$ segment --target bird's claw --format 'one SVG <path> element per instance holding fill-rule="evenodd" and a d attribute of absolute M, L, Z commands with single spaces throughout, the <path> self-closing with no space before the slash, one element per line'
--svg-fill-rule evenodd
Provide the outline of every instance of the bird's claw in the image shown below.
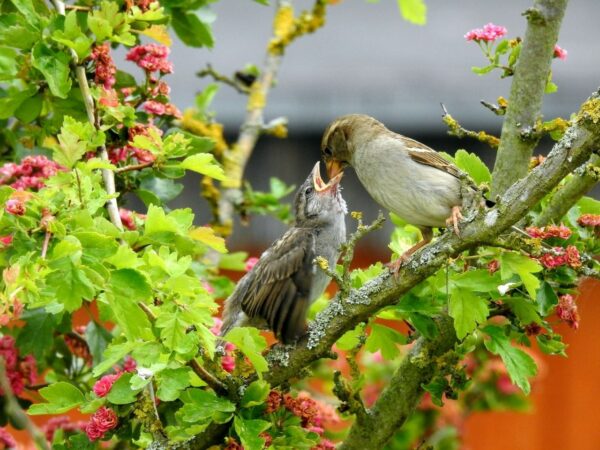
<path fill-rule="evenodd" d="M 390 263 L 385 264 L 385 265 L 393 276 L 396 281 L 398 279 L 399 271 L 403 264 L 408 260 L 410 255 L 408 255 L 406 251 L 405 253 L 395 260 L 390 262 Z"/>
<path fill-rule="evenodd" d="M 451 216 L 447 219 L 446 220 L 446 224 L 448 227 L 452 226 L 454 231 L 457 236 L 460 236 L 458 224 L 460 220 L 464 219 L 463 215 L 461 213 L 461 208 L 458 206 L 453 206 L 452 209 Z"/>

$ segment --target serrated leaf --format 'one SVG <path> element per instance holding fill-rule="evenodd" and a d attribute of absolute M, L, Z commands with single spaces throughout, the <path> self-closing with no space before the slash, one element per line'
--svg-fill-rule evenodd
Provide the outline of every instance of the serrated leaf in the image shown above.
<path fill-rule="evenodd" d="M 372 353 L 379 351 L 385 360 L 393 360 L 401 354 L 396 344 L 405 345 L 407 341 L 406 337 L 397 331 L 389 327 L 374 323 L 370 325 L 371 330 L 365 344 L 365 349 Z"/>
<path fill-rule="evenodd" d="M 115 319 L 129 340 L 135 340 L 140 339 L 149 340 L 153 339 L 150 321 L 138 304 L 143 303 L 152 296 L 152 290 L 145 278 L 141 273 L 133 269 L 120 269 L 112 272 L 110 276 L 110 292 L 107 292 L 106 297 L 114 313 Z"/>
<path fill-rule="evenodd" d="M 449 302 L 449 314 L 454 320 L 454 325 L 458 339 L 463 339 L 466 335 L 474 330 L 477 326 L 485 321 L 489 313 L 487 302 L 484 298 L 478 296 L 466 289 L 460 288 L 456 288 L 451 291 Z"/>
<path fill-rule="evenodd" d="M 236 415 L 234 419 L 234 427 L 236 432 L 240 438 L 242 446 L 246 450 L 262 450 L 266 440 L 258 435 L 268 429 L 271 425 L 271 423 L 267 421 L 258 419 L 244 419 Z"/>
<path fill-rule="evenodd" d="M 94 150 L 105 143 L 105 134 L 95 129 L 92 124 L 85 122 L 79 122 L 69 116 L 65 116 L 61 132 L 58 136 L 59 145 L 54 147 L 53 152 L 53 159 L 60 164 L 70 168 L 74 166 L 77 161 L 81 159 L 86 152 Z"/>
<path fill-rule="evenodd" d="M 167 348 L 181 354 L 186 354 L 193 350 L 196 343 L 195 340 L 195 334 L 191 333 L 186 333 L 186 329 L 190 324 L 185 320 L 183 314 L 177 310 L 174 312 L 160 314 L 155 323 L 157 327 L 161 329 L 161 340 Z"/>
<path fill-rule="evenodd" d="M 418 25 L 425 25 L 427 21 L 427 7 L 424 0 L 397 0 L 398 7 L 403 18 L 409 22 Z"/>
<path fill-rule="evenodd" d="M 469 153 L 463 149 L 459 149 L 455 155 L 455 161 L 457 166 L 468 174 L 478 185 L 482 183 L 491 183 L 491 174 L 488 168 L 478 156 L 473 153 Z"/>
<path fill-rule="evenodd" d="M 187 367 L 182 367 L 174 369 L 167 368 L 159 372 L 157 382 L 158 386 L 157 395 L 160 400 L 165 401 L 173 401 L 179 398 L 182 391 L 186 388 L 190 386 L 190 369 Z"/>
<path fill-rule="evenodd" d="M 357 326 L 352 330 L 348 331 L 338 339 L 335 346 L 341 350 L 347 351 L 354 348 L 358 345 L 360 336 L 364 333 L 364 326 Z"/>
<path fill-rule="evenodd" d="M 561 336 L 557 334 L 550 336 L 542 334 L 535 336 L 539 347 L 544 353 L 552 355 L 556 355 L 567 356 L 565 351 L 567 346 L 562 340 Z"/>
<path fill-rule="evenodd" d="M 218 417 L 220 413 L 224 413 L 230 416 L 236 409 L 235 405 L 227 399 L 219 397 L 211 391 L 199 389 L 187 389 L 180 397 L 184 405 L 178 412 L 183 420 L 190 423 L 201 423 L 213 420 Z"/>
<path fill-rule="evenodd" d="M 130 382 L 133 375 L 132 373 L 124 373 L 113 384 L 107 396 L 107 400 L 111 403 L 118 405 L 123 405 L 132 403 L 136 401 L 139 390 L 132 389 Z"/>
<path fill-rule="evenodd" d="M 41 360 L 46 352 L 53 346 L 53 333 L 56 326 L 56 316 L 47 312 L 42 308 L 27 310 L 20 318 L 25 321 L 25 325 L 21 330 L 17 339 L 17 345 L 21 354 L 28 354 L 32 353 L 37 360 Z"/>
<path fill-rule="evenodd" d="M 53 95 L 63 99 L 67 98 L 72 85 L 70 77 L 70 57 L 64 52 L 60 51 L 56 51 L 51 48 L 42 41 L 40 41 L 33 47 L 32 54 L 32 65 L 43 74 Z"/>
<path fill-rule="evenodd" d="M 96 296 L 96 291 L 93 284 L 90 280 L 81 266 L 74 264 L 72 260 L 68 257 L 62 257 L 56 260 L 51 261 L 49 265 L 53 272 L 48 275 L 46 279 L 46 286 L 54 298 L 63 305 L 66 311 L 73 312 L 81 306 L 83 299 L 91 300 Z"/>
<path fill-rule="evenodd" d="M 533 274 L 542 271 L 542 266 L 536 261 L 526 256 L 517 253 L 509 252 L 503 252 L 500 257 L 500 262 L 501 276 L 504 281 L 509 278 L 514 274 L 518 274 L 531 298 L 536 298 L 536 292 L 540 285 L 540 280 Z"/>
<path fill-rule="evenodd" d="M 537 367 L 535 361 L 526 353 L 522 350 L 512 346 L 509 339 L 504 333 L 502 328 L 495 326 L 487 326 L 482 330 L 488 335 L 490 339 L 484 341 L 486 348 L 491 352 L 500 356 L 505 365 L 512 382 L 518 386 L 526 394 L 530 394 L 530 384 L 527 378 L 536 375 L 537 371 Z"/>
<path fill-rule="evenodd" d="M 481 269 L 467 271 L 454 276 L 450 279 L 450 284 L 462 288 L 478 292 L 495 292 L 499 284 L 501 284 L 500 273 L 496 272 L 490 275 L 489 270 Z"/>
<path fill-rule="evenodd" d="M 266 359 L 262 356 L 262 352 L 266 347 L 267 343 L 264 337 L 260 335 L 258 329 L 249 327 L 238 327 L 229 331 L 224 337 L 225 340 L 235 345 L 250 361 L 253 365 L 260 379 L 262 379 L 262 373 L 268 370 L 268 365 Z"/>
<path fill-rule="evenodd" d="M 227 253 L 227 251 L 224 238 L 216 235 L 214 229 L 207 227 L 197 227 L 189 232 L 189 237 L 193 239 L 201 242 L 215 250 L 221 253 Z"/>
<path fill-rule="evenodd" d="M 508 297 L 502 299 L 503 303 L 507 304 L 519 320 L 523 325 L 527 325 L 533 323 L 541 323 L 542 321 L 538 313 L 536 308 L 536 304 L 532 301 L 528 299 L 516 297 Z"/>
<path fill-rule="evenodd" d="M 185 158 L 179 165 L 179 167 L 199 173 L 210 177 L 219 180 L 225 179 L 225 175 L 223 169 L 218 164 L 212 154 L 208 153 L 198 153 Z"/>
<path fill-rule="evenodd" d="M 31 405 L 27 412 L 32 415 L 49 414 L 62 414 L 82 404 L 84 400 L 84 395 L 78 388 L 67 382 L 57 382 L 41 389 L 37 392 L 48 402 Z"/>

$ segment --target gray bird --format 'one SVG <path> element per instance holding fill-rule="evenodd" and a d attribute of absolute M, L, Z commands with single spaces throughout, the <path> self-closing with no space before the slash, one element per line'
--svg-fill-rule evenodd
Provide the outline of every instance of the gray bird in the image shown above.
<path fill-rule="evenodd" d="M 377 203 L 419 228 L 424 239 L 408 250 L 397 260 L 390 264 L 391 271 L 396 272 L 404 261 L 413 253 L 433 238 L 432 227 L 452 226 L 458 235 L 458 222 L 462 217 L 460 208 L 463 202 L 461 181 L 462 171 L 435 151 L 423 144 L 389 130 L 380 121 L 365 115 L 353 114 L 337 118 L 328 126 L 322 138 L 321 151 L 330 177 L 342 173 L 345 167 L 349 166 L 353 167 L 361 183 Z"/>
<path fill-rule="evenodd" d="M 305 331 L 308 308 L 324 291 L 330 279 L 323 271 L 317 269 L 313 263 L 316 257 L 321 256 L 327 260 L 330 267 L 334 267 L 339 257 L 340 247 L 346 238 L 345 223 L 346 205 L 341 195 L 339 183 L 343 173 L 336 174 L 327 184 L 321 179 L 318 161 L 309 176 L 296 193 L 294 204 L 295 221 L 292 227 L 263 253 L 257 263 L 238 283 L 235 290 L 225 302 L 221 337 L 231 329 L 240 326 L 252 326 L 271 329 L 277 338 L 285 344 L 294 343 Z"/>

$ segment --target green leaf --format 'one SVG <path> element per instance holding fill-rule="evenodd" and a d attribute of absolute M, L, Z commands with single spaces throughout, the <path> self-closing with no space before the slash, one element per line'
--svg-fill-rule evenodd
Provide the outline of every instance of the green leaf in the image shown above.
<path fill-rule="evenodd" d="M 117 363 L 139 345 L 137 342 L 126 342 L 124 343 L 116 344 L 112 344 L 107 347 L 103 354 L 103 358 L 102 362 L 94 367 L 92 374 L 96 378 Z"/>
<path fill-rule="evenodd" d="M 428 339 L 434 339 L 439 333 L 438 328 L 434 320 L 430 317 L 426 315 L 417 312 L 409 313 L 409 319 L 411 323 L 422 335 Z"/>
<path fill-rule="evenodd" d="M 590 197 L 584 196 L 575 204 L 579 207 L 582 214 L 600 214 L 600 201 L 594 199 Z"/>
<path fill-rule="evenodd" d="M 352 330 L 348 331 L 338 339 L 336 343 L 336 347 L 340 349 L 346 351 L 350 350 L 354 348 L 358 345 L 360 336 L 364 333 L 364 326 L 357 326 Z"/>
<path fill-rule="evenodd" d="M 136 401 L 139 390 L 133 390 L 130 384 L 130 381 L 133 375 L 132 373 L 123 373 L 112 386 L 107 396 L 107 400 L 111 403 L 118 405 L 123 405 L 132 403 Z"/>
<path fill-rule="evenodd" d="M 536 298 L 536 291 L 540 285 L 540 280 L 532 274 L 542 271 L 542 266 L 536 261 L 526 256 L 512 252 L 503 252 L 500 257 L 500 262 L 501 276 L 504 281 L 509 278 L 514 274 L 518 274 L 531 298 Z"/>
<path fill-rule="evenodd" d="M 16 77 L 18 71 L 18 67 L 16 61 L 17 56 L 17 52 L 11 48 L 1 47 L 0 50 L 0 81 L 7 81 L 11 80 Z"/>
<path fill-rule="evenodd" d="M 102 359 L 102 355 L 108 345 L 112 340 L 112 334 L 100 324 L 94 321 L 90 321 L 87 326 L 85 332 L 85 338 L 92 356 L 94 366 L 98 365 Z"/>
<path fill-rule="evenodd" d="M 509 41 L 507 40 L 501 40 L 496 47 L 496 51 L 495 49 L 496 54 L 501 55 L 506 53 L 509 49 Z"/>
<path fill-rule="evenodd" d="M 479 75 L 483 75 L 488 73 L 492 71 L 495 67 L 494 65 L 488 65 L 490 66 L 482 67 L 478 67 L 474 66 L 471 68 L 472 72 Z"/>
<path fill-rule="evenodd" d="M 243 396 L 241 400 L 240 404 L 243 408 L 247 408 L 258 405 L 263 404 L 266 400 L 270 390 L 270 384 L 264 380 L 256 380 L 249 385 L 244 392 Z"/>
<path fill-rule="evenodd" d="M 93 284 L 90 280 L 81 266 L 74 264 L 72 260 L 68 257 L 62 257 L 49 263 L 49 267 L 54 270 L 46 277 L 46 286 L 55 300 L 61 303 L 68 312 L 73 312 L 81 306 L 83 299 L 91 300 L 96 296 L 96 291 Z"/>
<path fill-rule="evenodd" d="M 238 327 L 231 330 L 225 335 L 224 339 L 229 342 L 234 344 L 250 361 L 253 365 L 260 379 L 262 379 L 262 373 L 268 370 L 268 366 L 267 362 L 261 353 L 266 348 L 267 344 L 265 338 L 260 335 L 258 329 L 249 327 Z"/>
<path fill-rule="evenodd" d="M 139 189 L 150 192 L 158 198 L 160 202 L 165 203 L 170 201 L 177 197 L 183 190 L 183 184 L 174 181 L 170 179 L 165 179 L 151 175 L 143 178 Z"/>
<path fill-rule="evenodd" d="M 561 336 L 557 334 L 550 336 L 543 334 L 539 334 L 536 338 L 539 347 L 544 353 L 552 355 L 556 355 L 567 356 L 565 351 L 567 346 L 562 340 Z"/>
<path fill-rule="evenodd" d="M 216 83 L 209 83 L 200 93 L 196 95 L 195 102 L 197 109 L 201 112 L 206 113 L 220 87 L 220 85 Z"/>
<path fill-rule="evenodd" d="M 29 123 L 36 119 L 40 114 L 42 110 L 43 102 L 43 94 L 38 94 L 24 100 L 15 111 L 15 117 L 25 124 Z"/>
<path fill-rule="evenodd" d="M 70 57 L 64 52 L 60 51 L 56 51 L 51 48 L 42 41 L 39 41 L 34 47 L 32 51 L 32 65 L 42 73 L 47 82 L 52 94 L 60 98 L 67 98 L 68 94 L 71 89 L 70 68 Z"/>
<path fill-rule="evenodd" d="M 36 360 L 41 360 L 46 352 L 53 346 L 53 333 L 56 326 L 55 315 L 47 313 L 42 307 L 37 309 L 28 310 L 22 315 L 21 319 L 26 321 L 25 325 L 22 329 L 17 339 L 17 345 L 21 354 L 33 354 Z"/>
<path fill-rule="evenodd" d="M 193 350 L 195 343 L 195 335 L 192 333 L 186 333 L 186 329 L 191 324 L 184 320 L 184 315 L 178 309 L 174 312 L 168 313 L 163 313 L 159 315 L 155 323 L 156 327 L 161 329 L 160 337 L 164 345 L 169 349 L 181 354 L 186 354 Z"/>
<path fill-rule="evenodd" d="M 466 289 L 460 288 L 456 288 L 451 291 L 449 302 L 449 314 L 454 320 L 454 325 L 458 339 L 463 339 L 466 335 L 474 330 L 477 326 L 485 321 L 489 313 L 487 302 L 484 298 L 478 296 Z"/>
<path fill-rule="evenodd" d="M 105 262 L 111 264 L 118 269 L 129 268 L 133 269 L 137 267 L 142 264 L 142 261 L 138 258 L 137 253 L 132 250 L 128 245 L 119 245 L 117 252 L 108 258 L 105 258 Z"/>
<path fill-rule="evenodd" d="M 174 369 L 165 369 L 158 374 L 158 380 L 157 382 L 158 386 L 157 395 L 160 400 L 165 401 L 173 401 L 179 398 L 182 391 L 186 388 L 190 386 L 190 368 L 186 367 L 182 367 Z"/>
<path fill-rule="evenodd" d="M 512 346 L 509 339 L 505 334 L 502 328 L 495 326 L 487 326 L 482 330 L 491 338 L 484 341 L 486 348 L 491 352 L 500 356 L 504 363 L 511 379 L 513 383 L 520 387 L 525 394 L 530 394 L 530 386 L 528 378 L 537 374 L 537 367 L 535 361 L 526 353 L 522 350 Z"/>
<path fill-rule="evenodd" d="M 112 272 L 110 278 L 110 293 L 106 293 L 106 297 L 114 313 L 115 319 L 129 340 L 144 339 L 150 340 L 153 339 L 152 328 L 148 318 L 138 304 L 143 303 L 152 296 L 152 290 L 145 278 L 141 273 L 133 269 L 120 269 Z"/>
<path fill-rule="evenodd" d="M 219 180 L 225 179 L 225 175 L 223 169 L 218 164 L 212 154 L 208 153 L 198 153 L 184 159 L 179 165 L 179 167 L 199 173 L 210 177 Z"/>
<path fill-rule="evenodd" d="M 371 330 L 365 344 L 365 349 L 372 353 L 379 351 L 385 360 L 393 360 L 401 354 L 396 344 L 402 345 L 407 343 L 406 337 L 397 331 L 389 327 L 374 323 L 370 325 Z"/>
<path fill-rule="evenodd" d="M 49 414 L 62 414 L 78 406 L 84 402 L 84 395 L 78 388 L 67 382 L 58 382 L 39 390 L 39 394 L 48 402 L 31 405 L 27 412 L 32 415 Z"/>
<path fill-rule="evenodd" d="M 193 239 L 201 242 L 215 250 L 220 253 L 226 253 L 225 240 L 220 236 L 216 235 L 214 229 L 205 226 L 196 228 L 189 232 L 189 237 Z"/>
<path fill-rule="evenodd" d="M 554 82 L 550 81 L 548 81 L 545 87 L 545 94 L 550 94 L 554 93 L 558 91 L 558 87 Z"/>
<path fill-rule="evenodd" d="M 450 283 L 454 286 L 478 292 L 497 292 L 497 287 L 501 284 L 500 273 L 496 272 L 490 275 L 488 271 L 489 270 L 481 269 L 467 271 L 454 276 L 451 278 Z"/>
<path fill-rule="evenodd" d="M 53 159 L 57 162 L 69 168 L 73 167 L 77 161 L 81 159 L 86 152 L 94 150 L 105 143 L 105 134 L 95 129 L 92 124 L 85 122 L 79 122 L 69 116 L 65 116 L 61 132 L 58 136 L 59 145 L 54 148 Z"/>
<path fill-rule="evenodd" d="M 522 324 L 527 325 L 533 323 L 541 323 L 542 321 L 537 311 L 535 303 L 529 299 L 516 297 L 508 297 L 502 299 L 503 303 L 507 304 Z"/>
<path fill-rule="evenodd" d="M 37 91 L 36 87 L 31 86 L 26 89 L 22 91 L 14 90 L 11 89 L 6 96 L 0 98 L 0 119 L 7 119 L 11 117 L 15 112 L 26 100 L 35 95 Z"/>
<path fill-rule="evenodd" d="M 183 401 L 184 405 L 178 412 L 184 421 L 192 423 L 201 423 L 217 419 L 221 424 L 223 419 L 231 417 L 231 415 L 236 409 L 235 404 L 225 398 L 219 397 L 211 391 L 199 389 L 188 389 L 179 397 Z"/>
<path fill-rule="evenodd" d="M 210 27 L 204 23 L 193 13 L 182 10 L 183 9 L 174 8 L 171 13 L 172 26 L 176 33 L 182 42 L 191 47 L 207 47 L 211 48 L 214 44 L 214 39 Z"/>
<path fill-rule="evenodd" d="M 262 450 L 266 440 L 258 435 L 268 429 L 271 425 L 271 423 L 267 421 L 258 419 L 244 419 L 236 415 L 234 419 L 234 427 L 236 432 L 240 438 L 242 446 L 246 450 Z"/>
<path fill-rule="evenodd" d="M 433 403 L 441 408 L 443 405 L 443 396 L 449 386 L 448 380 L 443 377 L 435 377 L 431 382 L 425 385 L 422 385 L 423 389 L 431 394 L 431 398 Z"/>
<path fill-rule="evenodd" d="M 456 152 L 455 157 L 456 165 L 461 169 L 470 175 L 470 176 L 478 185 L 482 183 L 491 183 L 491 174 L 488 168 L 482 160 L 478 156 L 473 153 L 469 153 L 462 149 L 460 149 Z"/>
<path fill-rule="evenodd" d="M 558 297 L 551 285 L 545 281 L 543 281 L 537 293 L 536 300 L 538 306 L 538 310 L 539 314 L 543 317 L 547 316 L 553 312 L 554 308 L 558 303 Z"/>
<path fill-rule="evenodd" d="M 93 40 L 85 35 L 80 28 L 77 22 L 77 12 L 73 10 L 67 13 L 64 20 L 64 30 L 55 30 L 52 35 L 52 39 L 74 50 L 80 60 L 85 59 L 90 54 L 90 50 Z"/>
<path fill-rule="evenodd" d="M 403 18 L 408 21 L 414 24 L 419 25 L 425 25 L 427 21 L 427 6 L 423 0 L 397 0 L 398 7 Z"/>

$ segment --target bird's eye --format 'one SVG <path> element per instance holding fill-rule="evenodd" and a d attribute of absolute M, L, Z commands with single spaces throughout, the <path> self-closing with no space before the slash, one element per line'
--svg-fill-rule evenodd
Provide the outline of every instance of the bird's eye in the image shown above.
<path fill-rule="evenodd" d="M 313 187 L 309 187 L 305 190 L 305 194 L 308 195 L 312 194 L 314 192 L 314 188 Z"/>
<path fill-rule="evenodd" d="M 323 151 L 323 152 L 327 157 L 331 157 L 333 154 L 332 150 L 330 149 L 332 148 L 326 147 L 325 147 Z"/>

